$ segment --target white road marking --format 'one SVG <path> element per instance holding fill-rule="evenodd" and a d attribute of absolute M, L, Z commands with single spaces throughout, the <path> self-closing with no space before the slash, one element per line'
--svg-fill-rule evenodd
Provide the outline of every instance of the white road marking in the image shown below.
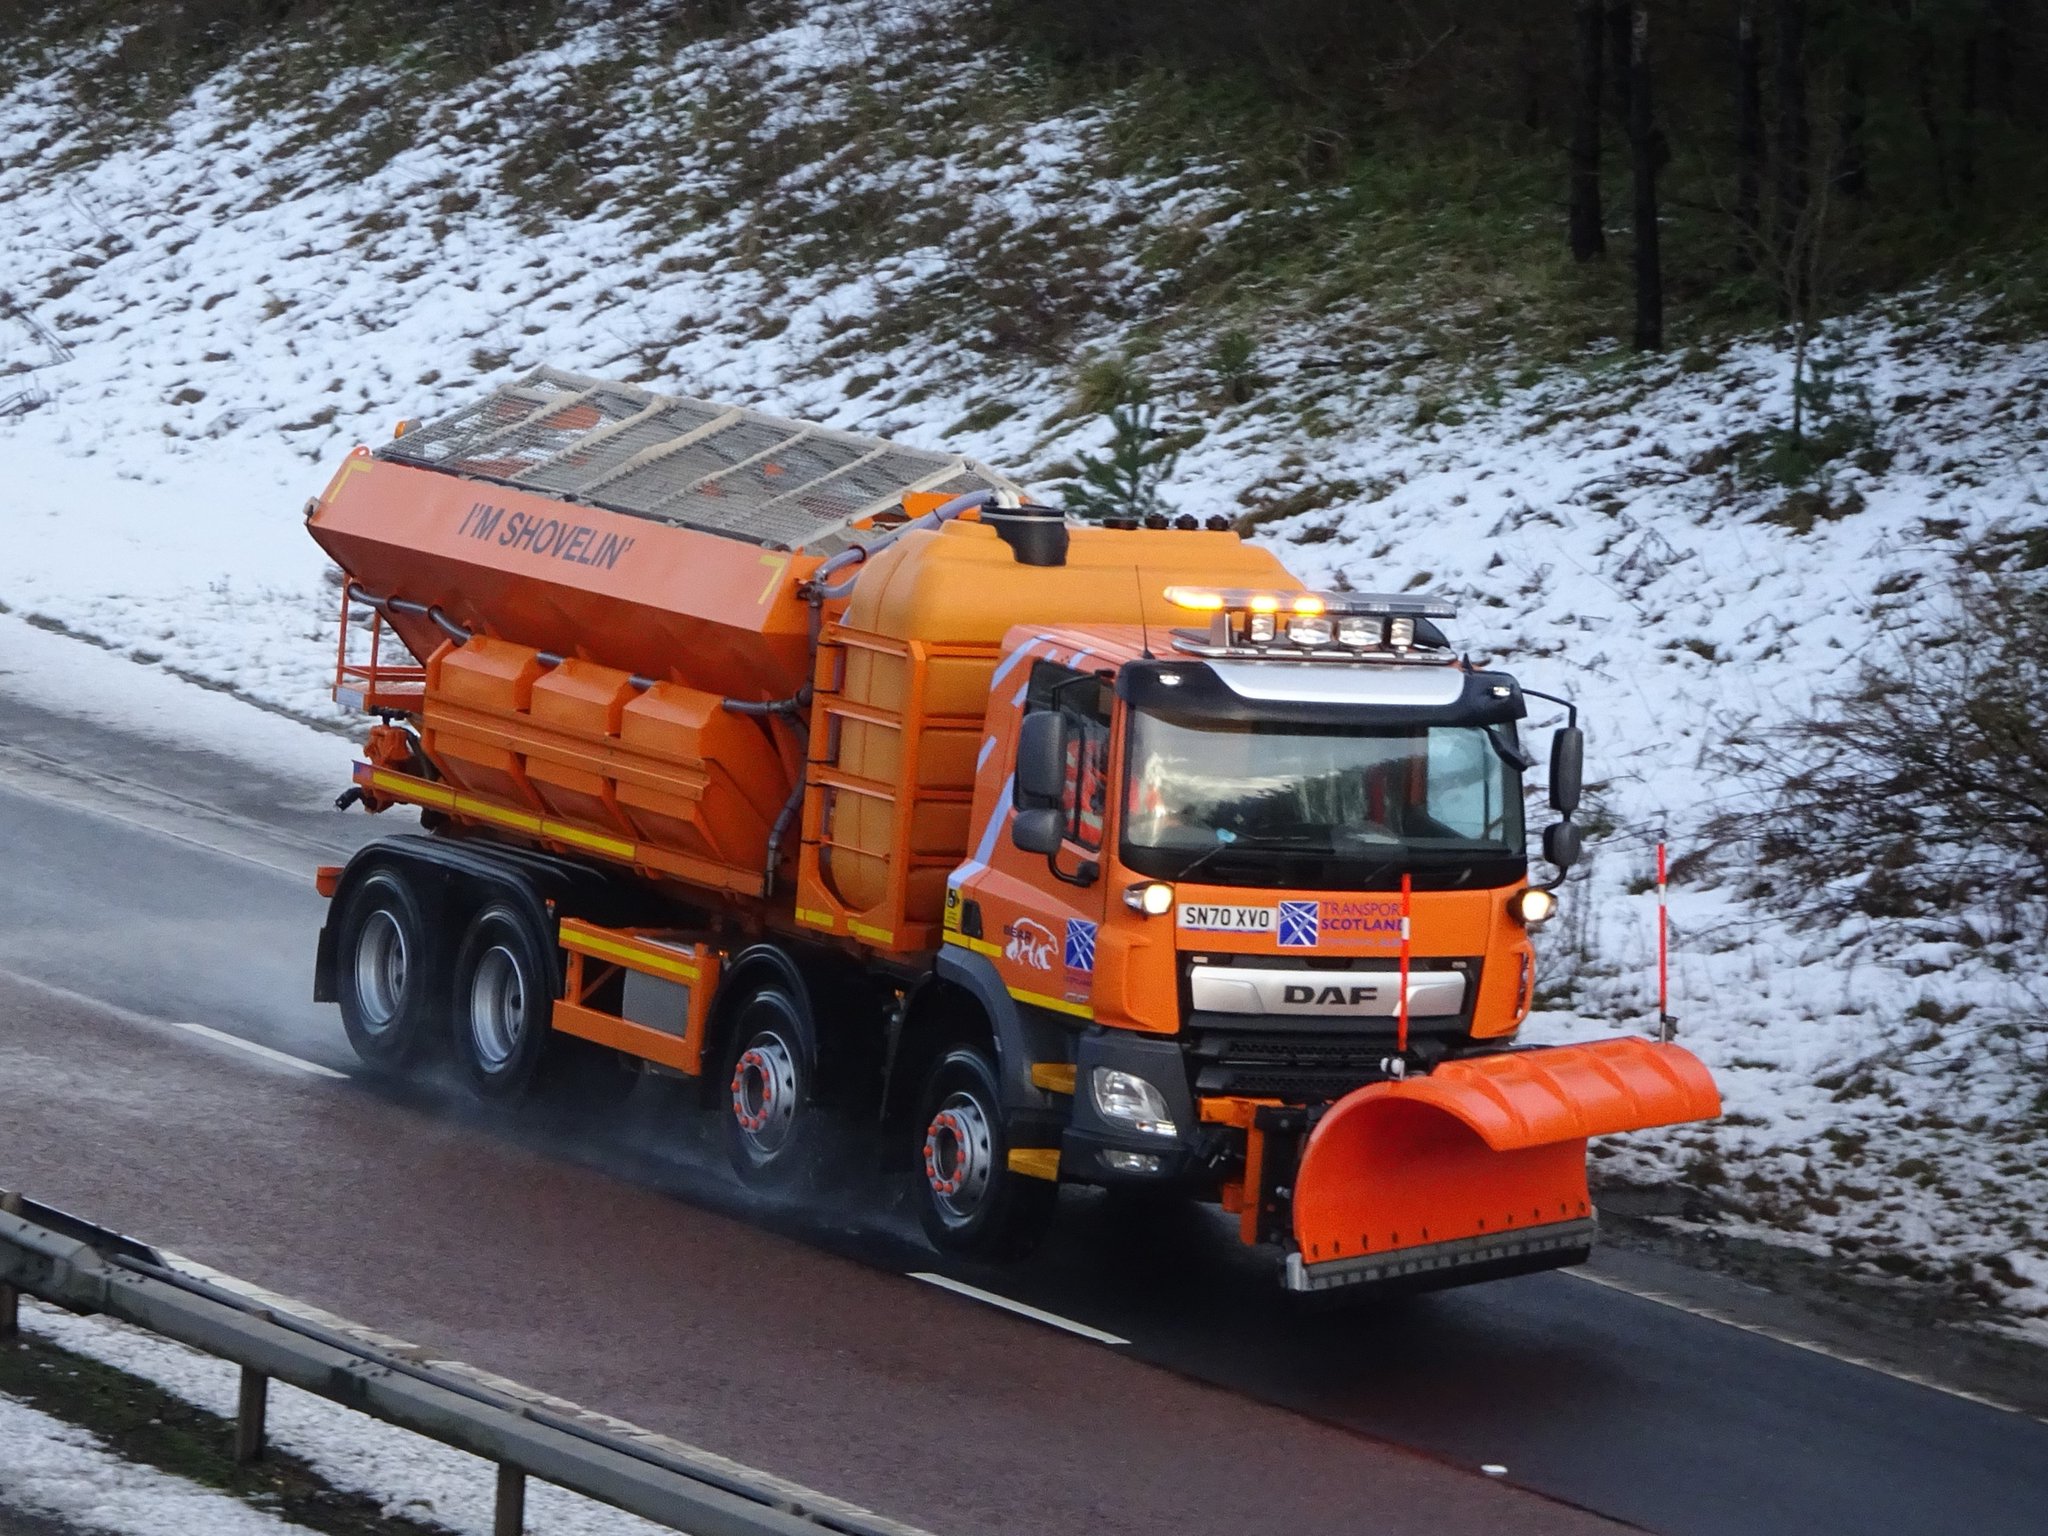
<path fill-rule="evenodd" d="M 1110 1345 L 1126 1345 L 1130 1341 L 1121 1337 L 979 1288 L 931 1272 L 912 1272 L 908 1277 L 934 1286 L 1049 1325 L 1094 1341 Z"/>
<path fill-rule="evenodd" d="M 170 1027 L 201 1036 L 309 1074 L 334 1079 L 348 1079 L 348 1073 L 292 1055 L 199 1023 L 167 1019 L 138 1012 L 109 1001 L 0 966 L 1 979 L 67 1002 L 97 1010 L 128 1023 L 154 1028 Z"/>
<path fill-rule="evenodd" d="M 1607 1276 L 1578 1269 L 1565 1271 L 1570 1277 L 1805 1351 L 1992 1409 L 2048 1424 L 2048 1419 L 2014 1403 L 1946 1384 L 1933 1378 L 1860 1355 L 1842 1351 L 1767 1324 L 1752 1323 L 1711 1308 L 1680 1299 L 1665 1292 L 1634 1286 Z"/>
<path fill-rule="evenodd" d="M 299 1070 L 312 1075 L 333 1079 L 346 1079 L 350 1074 L 263 1045 L 253 1041 L 198 1023 L 172 1020 L 167 1022 L 178 1029 L 210 1039 L 272 1062 Z"/>

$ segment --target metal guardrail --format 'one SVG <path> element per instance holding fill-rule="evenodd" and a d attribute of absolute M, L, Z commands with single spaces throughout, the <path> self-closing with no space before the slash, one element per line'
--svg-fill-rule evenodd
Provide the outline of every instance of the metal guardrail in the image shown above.
<path fill-rule="evenodd" d="M 601 1423 L 446 1367 L 427 1364 L 179 1271 L 148 1246 L 18 1195 L 0 1191 L 0 1341 L 16 1333 L 17 1291 L 74 1311 L 112 1316 L 241 1366 L 242 1378 L 235 1453 L 244 1461 L 262 1456 L 268 1381 L 274 1379 L 498 1464 L 495 1536 L 518 1536 L 523 1529 L 526 1479 L 532 1476 L 694 1536 L 926 1536 L 915 1529 L 764 1474 L 748 1474 L 719 1458 L 609 1420 Z"/>

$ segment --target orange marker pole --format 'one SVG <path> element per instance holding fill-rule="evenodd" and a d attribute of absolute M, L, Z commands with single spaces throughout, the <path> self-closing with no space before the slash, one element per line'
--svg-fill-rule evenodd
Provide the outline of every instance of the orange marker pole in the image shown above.
<path fill-rule="evenodd" d="M 1397 1036 L 1397 1052 L 1405 1055 L 1408 1043 L 1409 1021 L 1408 1001 L 1411 947 L 1412 875 L 1404 871 L 1401 880 L 1401 890 L 1399 986 Z"/>

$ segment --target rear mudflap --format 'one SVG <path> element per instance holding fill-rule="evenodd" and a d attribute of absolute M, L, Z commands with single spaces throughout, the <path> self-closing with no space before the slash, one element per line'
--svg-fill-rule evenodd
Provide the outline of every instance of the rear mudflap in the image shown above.
<path fill-rule="evenodd" d="M 1703 1064 L 1678 1046 L 1625 1038 L 1579 1045 L 1532 1049 L 1446 1062 L 1428 1076 L 1368 1085 L 1340 1100 L 1321 1117 L 1304 1144 L 1292 1188 L 1293 1248 L 1285 1276 L 1290 1289 L 1312 1291 L 1369 1284 L 1441 1285 L 1574 1263 L 1584 1258 L 1593 1240 L 1593 1211 L 1586 1178 L 1586 1141 L 1591 1136 L 1715 1117 L 1720 1111 L 1719 1095 Z"/>

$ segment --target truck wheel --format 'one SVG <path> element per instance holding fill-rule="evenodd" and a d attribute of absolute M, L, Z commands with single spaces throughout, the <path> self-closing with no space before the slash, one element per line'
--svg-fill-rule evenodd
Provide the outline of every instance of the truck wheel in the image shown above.
<path fill-rule="evenodd" d="M 470 1086 L 483 1098 L 515 1098 L 527 1089 L 549 1040 L 551 999 L 542 947 L 516 909 L 502 903 L 484 907 L 471 922 L 456 956 L 453 979 L 454 1051 Z"/>
<path fill-rule="evenodd" d="M 729 1160 L 742 1179 L 755 1184 L 781 1183 L 804 1164 L 811 1122 L 817 1112 L 809 1102 L 817 1056 L 814 1032 L 802 1004 L 779 983 L 768 983 L 745 1000 L 735 1021 L 724 1119 Z"/>
<path fill-rule="evenodd" d="M 941 1252 L 988 1259 L 1019 1259 L 1036 1247 L 1050 1224 L 1057 1197 L 1057 1183 L 1022 1175 L 1010 1170 L 996 1069 L 985 1052 L 975 1047 L 957 1047 L 941 1056 L 927 1077 L 917 1124 L 923 1128 L 916 1188 L 919 1215 L 927 1237 Z"/>
<path fill-rule="evenodd" d="M 352 887 L 339 918 L 335 973 L 341 1018 L 352 1048 L 368 1067 L 393 1074 L 409 1067 L 431 1048 L 441 1034 L 440 991 L 434 979 L 440 966 L 439 936 L 430 929 L 418 897 L 400 869 L 386 867 L 372 870 Z"/>

